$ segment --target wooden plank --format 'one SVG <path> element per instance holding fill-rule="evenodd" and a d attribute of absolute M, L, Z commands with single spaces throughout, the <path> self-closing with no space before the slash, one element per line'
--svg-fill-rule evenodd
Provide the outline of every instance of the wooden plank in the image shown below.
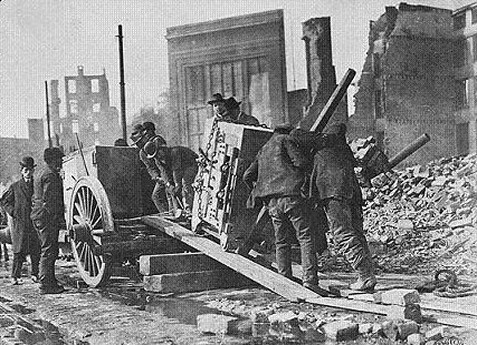
<path fill-rule="evenodd" d="M 139 258 L 139 270 L 141 274 L 146 276 L 153 275 L 190 272 L 218 270 L 228 270 L 228 268 L 215 260 L 214 260 L 202 253 L 199 252 L 195 253 L 180 253 L 168 254 L 144 255 Z"/>
<path fill-rule="evenodd" d="M 229 269 L 225 270 L 218 270 L 190 272 L 167 274 L 144 276 L 144 290 L 163 293 L 182 293 L 189 292 L 204 291 L 221 288 L 226 288 L 250 286 L 251 285 L 251 281 L 239 274 Z"/>
<path fill-rule="evenodd" d="M 212 258 L 240 273 L 276 293 L 292 301 L 304 301 L 307 299 L 321 297 L 310 290 L 305 288 L 299 284 L 272 271 L 244 257 L 234 253 L 224 252 L 220 246 L 209 239 L 197 235 L 191 231 L 179 225 L 156 216 L 144 216 L 143 221 L 147 224 L 165 233 L 202 252 Z"/>
<path fill-rule="evenodd" d="M 274 292 L 291 301 L 301 301 L 323 306 L 382 315 L 391 315 L 393 310 L 393 306 L 380 305 L 361 301 L 337 298 L 322 297 L 307 289 L 295 282 L 282 276 L 275 272 L 250 260 L 245 257 L 232 253 L 224 252 L 221 248 L 219 244 L 215 243 L 209 239 L 197 235 L 191 231 L 179 225 L 156 216 L 143 216 L 143 222 L 171 236 L 196 249 L 254 281 Z M 436 322 L 443 324 L 462 327 L 467 327 L 477 329 L 477 318 L 459 316 L 437 315 Z"/>

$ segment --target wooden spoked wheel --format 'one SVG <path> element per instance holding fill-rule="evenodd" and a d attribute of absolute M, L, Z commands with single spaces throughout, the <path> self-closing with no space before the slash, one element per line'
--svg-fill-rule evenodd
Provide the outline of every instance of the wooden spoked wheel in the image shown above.
<path fill-rule="evenodd" d="M 83 176 L 76 183 L 71 196 L 68 217 L 68 226 L 70 230 L 70 241 L 74 257 L 76 261 L 77 267 L 83 280 L 91 287 L 98 287 L 105 283 L 109 279 L 111 264 L 102 250 L 105 238 L 109 234 L 114 233 L 114 222 L 111 208 L 105 191 L 101 183 L 96 178 L 88 176 Z"/>

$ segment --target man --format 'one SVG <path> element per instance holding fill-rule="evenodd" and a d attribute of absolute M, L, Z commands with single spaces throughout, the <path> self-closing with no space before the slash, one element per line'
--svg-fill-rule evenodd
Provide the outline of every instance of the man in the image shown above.
<path fill-rule="evenodd" d="M 212 106 L 214 114 L 215 117 L 221 119 L 223 118 L 227 111 L 227 109 L 225 105 L 225 100 L 222 95 L 223 94 L 217 93 L 216 93 L 212 95 L 212 99 L 207 102 Z"/>
<path fill-rule="evenodd" d="M 346 142 L 346 125 L 342 123 L 333 123 L 324 132 L 331 135 L 335 135 L 340 139 L 333 145 L 315 153 L 314 166 L 312 174 L 312 187 L 315 188 L 311 191 L 324 207 L 332 234 L 335 242 L 353 268 L 358 274 L 358 280 L 350 286 L 352 290 L 367 291 L 372 291 L 376 283 L 373 264 L 368 244 L 363 232 L 362 199 L 361 191 L 354 172 L 355 160 L 350 148 Z"/>
<path fill-rule="evenodd" d="M 40 172 L 34 180 L 33 205 L 31 215 L 31 219 L 39 237 L 41 250 L 39 273 L 41 294 L 57 294 L 66 291 L 57 281 L 55 275 L 55 261 L 57 260 L 59 248 L 58 241 L 58 236 L 60 227 L 65 225 L 64 211 L 65 212 L 63 193 L 63 182 L 60 175 L 60 171 L 62 167 L 63 152 L 57 147 L 44 149 L 44 159 L 46 166 Z"/>
<path fill-rule="evenodd" d="M 156 148 L 167 145 L 165 141 L 160 135 L 155 135 L 155 127 L 153 123 L 149 122 L 145 122 L 144 124 L 137 124 L 133 127 L 133 131 L 130 138 L 139 149 L 139 157 L 145 166 L 151 178 L 155 183 L 151 198 L 159 213 L 167 212 L 169 210 L 168 199 L 166 196 L 165 186 L 161 177 L 165 175 L 165 171 L 161 171 L 162 167 L 158 166 L 154 160 L 155 159 L 149 159 L 144 151 L 144 146 L 147 144 L 151 145 Z"/>
<path fill-rule="evenodd" d="M 233 96 L 225 100 L 220 93 L 217 93 L 212 96 L 212 99 L 207 103 L 212 105 L 214 112 L 215 117 L 221 120 L 235 123 L 239 124 L 254 125 L 259 125 L 259 121 L 255 117 L 248 115 L 240 110 L 240 106 L 241 102 L 237 102 Z"/>
<path fill-rule="evenodd" d="M 291 247 L 289 241 L 289 231 L 294 230 L 300 245 L 303 274 L 303 285 L 308 288 L 320 294 L 327 294 L 318 285 L 316 258 L 312 233 L 310 226 L 310 212 L 309 205 L 302 195 L 302 187 L 305 180 L 305 173 L 309 163 L 305 156 L 293 142 L 288 135 L 292 128 L 289 124 L 276 127 L 270 140 L 261 148 L 254 161 L 243 175 L 244 182 L 250 187 L 256 182 L 252 192 L 255 198 L 262 201 L 267 207 L 275 232 L 276 256 L 279 274 L 292 278 L 291 261 Z"/>
<path fill-rule="evenodd" d="M 240 110 L 240 106 L 241 102 L 237 102 L 234 97 L 231 97 L 226 100 L 225 105 L 227 112 L 224 118 L 235 123 L 249 125 L 259 125 L 259 120 L 254 117 L 245 113 Z"/>
<path fill-rule="evenodd" d="M 161 166 L 166 170 L 164 176 L 161 175 L 161 179 L 166 187 L 171 189 L 173 195 L 182 195 L 182 199 L 184 200 L 184 209 L 189 212 L 191 212 L 193 200 L 193 189 L 192 185 L 195 179 L 198 169 L 197 159 L 198 155 L 187 147 L 180 146 L 170 147 L 163 146 L 161 147 L 157 147 L 153 144 L 149 142 L 145 145 L 144 150 L 148 159 L 154 159 L 157 166 Z"/>
<path fill-rule="evenodd" d="M 20 279 L 21 275 L 22 265 L 29 253 L 31 261 L 31 278 L 34 283 L 38 282 L 39 265 L 40 255 L 40 248 L 38 236 L 33 226 L 30 216 L 32 207 L 33 183 L 33 175 L 36 165 L 32 157 L 26 156 L 20 161 L 21 173 L 21 179 L 13 183 L 2 197 L 1 202 L 5 210 L 12 218 L 11 236 L 12 244 L 12 248 L 14 255 L 12 269 L 12 284 L 17 285 L 21 283 Z"/>

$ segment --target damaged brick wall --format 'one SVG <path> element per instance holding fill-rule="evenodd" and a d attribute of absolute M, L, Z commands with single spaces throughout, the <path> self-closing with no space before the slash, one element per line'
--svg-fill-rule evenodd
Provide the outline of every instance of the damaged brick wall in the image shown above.
<path fill-rule="evenodd" d="M 381 140 L 380 144 L 390 156 L 396 153 L 424 132 L 430 134 L 431 142 L 406 160 L 405 164 L 424 163 L 436 158 L 456 154 L 456 141 L 454 113 L 456 109 L 457 90 L 453 69 L 456 43 L 453 37 L 451 11 L 427 7 L 401 4 L 398 10 L 387 8 L 385 14 L 376 22 L 372 23 L 370 34 L 370 45 L 359 86 L 359 91 L 356 95 L 356 112 L 351 121 L 350 137 L 367 136 L 372 135 Z"/>

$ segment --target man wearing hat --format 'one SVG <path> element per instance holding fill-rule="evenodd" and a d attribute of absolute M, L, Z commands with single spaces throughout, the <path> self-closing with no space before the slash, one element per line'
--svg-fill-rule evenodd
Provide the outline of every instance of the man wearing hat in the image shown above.
<path fill-rule="evenodd" d="M 255 198 L 263 202 L 267 207 L 271 218 L 275 233 L 276 256 L 279 273 L 292 279 L 291 260 L 291 249 L 289 232 L 294 230 L 300 246 L 303 275 L 303 285 L 308 288 L 320 294 L 327 294 L 318 284 L 316 257 L 314 247 L 314 240 L 310 220 L 310 207 L 302 192 L 302 187 L 305 181 L 306 171 L 310 163 L 304 154 L 289 136 L 292 126 L 284 124 L 276 127 L 270 140 L 261 148 L 254 161 L 243 174 L 243 181 L 251 188 L 255 182 L 252 193 Z"/>
<path fill-rule="evenodd" d="M 312 174 L 311 194 L 323 205 L 334 241 L 347 260 L 358 274 L 358 280 L 349 286 L 354 290 L 367 291 L 372 291 L 376 283 L 372 259 L 368 244 L 363 231 L 362 198 L 361 191 L 354 170 L 355 160 L 351 150 L 346 141 L 346 125 L 342 123 L 334 123 L 325 128 L 325 133 L 340 138 L 333 144 L 315 153 L 314 160 L 314 166 Z"/>
<path fill-rule="evenodd" d="M 171 190 L 175 196 L 181 195 L 184 202 L 184 207 L 186 211 L 191 212 L 194 194 L 192 185 L 195 179 L 198 169 L 197 159 L 198 155 L 189 148 L 181 146 L 167 147 L 166 146 L 158 147 L 149 142 L 143 147 L 148 159 L 153 159 L 157 165 L 163 168 L 164 174 L 160 175 L 164 185 Z"/>
<path fill-rule="evenodd" d="M 158 166 L 153 158 L 148 158 L 144 150 L 145 145 L 147 144 L 155 150 L 159 147 L 166 146 L 166 141 L 159 135 L 155 134 L 155 125 L 151 122 L 146 122 L 142 124 L 137 124 L 133 127 L 133 131 L 130 138 L 139 149 L 139 157 L 145 166 L 152 180 L 156 182 L 152 193 L 151 198 L 157 209 L 160 213 L 168 211 L 170 202 L 166 194 L 165 186 L 161 177 L 164 176 L 165 172 L 161 166 Z"/>
<path fill-rule="evenodd" d="M 220 93 L 216 93 L 208 103 L 212 105 L 214 110 L 215 115 L 222 120 L 231 122 L 239 124 L 254 125 L 259 125 L 258 119 L 245 113 L 240 110 L 240 106 L 241 102 L 237 102 L 233 96 L 225 100 Z"/>
<path fill-rule="evenodd" d="M 65 210 L 63 194 L 63 183 L 60 173 L 62 165 L 63 152 L 57 147 L 51 147 L 44 150 L 44 159 L 46 166 L 39 172 L 34 181 L 33 205 L 31 215 L 31 219 L 40 239 L 41 252 L 39 274 L 41 294 L 57 294 L 66 291 L 57 281 L 55 275 L 55 263 L 57 259 L 59 250 L 58 241 L 58 237 L 60 226 L 65 224 L 65 218 L 64 214 Z"/>
<path fill-rule="evenodd" d="M 30 218 L 33 190 L 33 175 L 36 165 L 32 157 L 26 155 L 20 162 L 21 179 L 12 184 L 2 197 L 1 201 L 2 205 L 6 211 L 12 218 L 11 236 L 12 242 L 12 248 L 14 255 L 12 269 L 12 284 L 16 285 L 21 283 L 20 279 L 22 266 L 28 254 L 30 255 L 31 263 L 31 278 L 34 282 L 38 282 L 39 265 L 40 255 L 40 248 L 38 236 L 34 228 Z"/>
<path fill-rule="evenodd" d="M 225 103 L 226 100 L 223 97 L 221 93 L 217 93 L 213 94 L 211 99 L 207 102 L 212 106 L 214 114 L 217 118 L 222 119 L 225 114 L 226 114 L 227 110 Z"/>

